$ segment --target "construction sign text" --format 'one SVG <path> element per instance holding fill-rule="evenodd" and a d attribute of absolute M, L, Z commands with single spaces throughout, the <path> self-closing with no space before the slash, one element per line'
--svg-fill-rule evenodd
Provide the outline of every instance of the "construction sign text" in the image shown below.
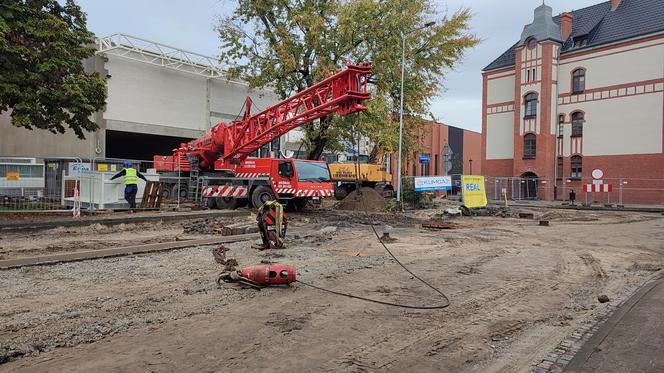
<path fill-rule="evenodd" d="M 415 191 L 418 192 L 422 191 L 445 190 L 452 190 L 451 176 L 437 176 L 435 177 L 415 177 Z"/>
<path fill-rule="evenodd" d="M 483 176 L 462 175 L 461 177 L 463 198 L 463 205 L 469 208 L 473 208 L 486 207 L 487 203 L 487 199 L 485 189 L 485 181 Z"/>

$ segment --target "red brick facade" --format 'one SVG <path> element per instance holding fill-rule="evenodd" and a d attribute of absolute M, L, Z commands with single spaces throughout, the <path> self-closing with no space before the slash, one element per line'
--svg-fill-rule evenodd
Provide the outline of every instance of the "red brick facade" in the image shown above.
<path fill-rule="evenodd" d="M 534 177 L 538 179 L 538 199 L 567 198 L 566 194 L 572 187 L 577 193 L 577 199 L 582 200 L 584 184 L 592 182 L 591 173 L 595 168 L 604 172 L 604 182 L 613 184 L 614 192 L 607 199 L 615 203 L 618 198 L 618 189 L 623 203 L 664 203 L 664 69 L 645 79 L 626 80 L 614 79 L 606 74 L 612 68 L 598 67 L 595 59 L 615 55 L 624 56 L 616 61 L 623 61 L 628 52 L 649 48 L 653 51 L 664 51 L 664 35 L 649 36 L 592 49 L 559 54 L 561 43 L 548 40 L 534 42 L 528 39 L 515 49 L 514 66 L 483 72 L 482 118 L 482 174 L 486 176 L 505 177 Z M 623 154 L 611 147 L 630 139 L 622 139 L 619 131 L 608 135 L 605 129 L 612 116 L 605 110 L 599 113 L 597 107 L 590 104 L 596 102 L 611 102 L 609 109 L 621 113 L 635 108 L 633 100 L 628 107 L 628 99 L 632 100 L 636 97 L 661 97 L 658 109 L 662 114 L 659 124 L 659 114 L 648 114 L 648 131 L 660 131 L 663 143 L 657 152 L 642 151 L 636 142 L 620 149 L 631 149 Z M 588 70 L 594 79 L 591 86 L 573 93 L 572 74 L 576 69 Z M 488 91 L 495 78 L 510 82 L 514 78 L 514 101 L 506 101 L 507 95 Z M 513 154 L 508 156 L 509 152 L 504 135 L 495 133 L 506 128 L 506 114 L 513 111 Z M 584 131 L 581 136 L 570 135 L 572 113 L 583 113 Z M 525 96 L 530 93 L 537 93 L 536 117 L 525 117 Z M 536 154 L 533 158 L 524 156 L 524 139 L 526 135 L 535 136 Z M 563 14 L 561 33 L 566 40 L 574 21 L 572 14 Z M 572 178 L 571 160 L 574 155 L 582 158 L 581 177 Z M 589 201 L 606 201 L 607 195 L 596 194 L 588 195 Z M 558 115 L 564 115 L 564 136 L 558 133 Z M 592 131 L 586 131 L 586 120 L 590 117 L 592 121 Z M 624 131 L 630 131 L 631 122 L 612 122 L 624 124 Z M 630 66 L 615 66 L 615 75 Z M 557 165 L 559 157 L 563 160 L 562 175 Z M 659 147 L 650 141 L 648 150 Z M 492 157 L 488 157 L 488 146 L 492 147 Z M 556 79 L 565 80 L 562 88 Z M 612 84 L 601 84 L 600 81 L 617 82 Z M 596 108 L 586 114 L 586 107 Z M 492 138 L 490 142 L 486 136 L 496 136 L 499 140 Z M 506 87 L 504 83 L 492 87 Z M 585 150 L 590 146 L 594 146 L 592 151 Z M 648 113 L 653 113 L 651 104 Z M 492 114 L 500 118 L 493 120 Z"/>

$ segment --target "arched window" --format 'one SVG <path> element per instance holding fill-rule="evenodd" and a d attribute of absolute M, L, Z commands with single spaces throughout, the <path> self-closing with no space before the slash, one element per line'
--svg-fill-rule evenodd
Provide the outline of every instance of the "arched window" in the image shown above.
<path fill-rule="evenodd" d="M 533 134 L 526 134 L 524 137 L 524 152 L 523 159 L 535 159 L 536 157 L 536 136 Z"/>
<path fill-rule="evenodd" d="M 580 68 L 575 70 L 574 70 L 572 74 L 572 91 L 574 94 L 578 94 L 584 92 L 585 88 L 585 69 Z"/>
<path fill-rule="evenodd" d="M 531 93 L 526 95 L 524 99 L 525 105 L 524 118 L 535 118 L 537 115 L 537 107 L 538 97 L 537 93 Z"/>
<path fill-rule="evenodd" d="M 564 113 L 558 116 L 558 135 L 559 137 L 563 137 L 564 131 L 564 126 L 563 128 L 565 117 Z"/>
<path fill-rule="evenodd" d="M 528 39 L 526 43 L 528 48 L 531 49 L 532 49 L 536 48 L 538 44 L 537 39 L 536 39 L 533 37 L 532 37 Z"/>
<path fill-rule="evenodd" d="M 575 112 L 577 113 L 572 114 L 572 131 L 571 136 L 574 137 L 580 137 L 584 134 L 583 133 L 584 113 L 580 112 Z"/>
<path fill-rule="evenodd" d="M 570 173 L 571 178 L 577 179 L 581 179 L 582 177 L 582 157 L 577 155 L 571 157 L 571 175 Z"/>

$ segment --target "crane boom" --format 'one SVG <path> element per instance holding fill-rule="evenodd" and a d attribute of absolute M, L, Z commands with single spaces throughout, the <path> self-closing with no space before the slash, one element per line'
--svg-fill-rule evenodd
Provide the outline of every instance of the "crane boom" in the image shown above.
<path fill-rule="evenodd" d="M 325 116 L 333 114 L 346 115 L 367 109 L 361 102 L 371 97 L 367 84 L 371 69 L 369 62 L 358 65 L 347 64 L 347 68 L 255 115 L 251 115 L 251 101 L 248 97 L 245 102 L 245 111 L 242 119 L 227 124 L 222 122 L 214 126 L 209 133 L 200 138 L 185 144 L 175 151 L 175 157 L 194 154 L 198 156 L 200 170 L 211 170 L 216 160 L 220 159 L 224 162 L 234 160 L 241 161 L 258 149 L 291 130 Z"/>

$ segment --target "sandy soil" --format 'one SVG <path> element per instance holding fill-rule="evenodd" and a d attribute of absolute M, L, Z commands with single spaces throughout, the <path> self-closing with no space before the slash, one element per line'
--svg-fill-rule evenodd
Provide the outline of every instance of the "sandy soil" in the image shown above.
<path fill-rule="evenodd" d="M 260 252 L 250 249 L 252 242 L 230 243 L 227 256 L 236 258 L 242 266 L 265 260 L 296 265 L 301 280 L 328 288 L 388 301 L 422 305 L 440 303 L 441 299 L 402 270 L 384 252 L 367 223 L 386 227 L 396 240 L 389 247 L 409 268 L 445 292 L 453 302 L 449 308 L 436 311 L 421 311 L 381 306 L 317 291 L 301 284 L 258 292 L 229 285 L 219 289 L 213 281 L 221 268 L 214 261 L 209 248 L 194 248 L 154 254 L 0 271 L 0 352 L 0 371 L 157 371 L 161 372 L 204 371 L 257 372 L 289 367 L 291 371 L 386 372 L 425 371 L 512 372 L 527 371 L 568 334 L 592 319 L 607 305 L 596 302 L 598 294 L 607 294 L 613 304 L 620 302 L 664 264 L 664 217 L 633 213 L 554 211 L 536 210 L 551 221 L 551 227 L 538 227 L 536 221 L 482 217 L 458 219 L 459 230 L 425 231 L 411 219 L 323 211 L 294 215 L 286 251 Z M 146 229 L 134 232 L 147 238 L 153 233 Z"/>

